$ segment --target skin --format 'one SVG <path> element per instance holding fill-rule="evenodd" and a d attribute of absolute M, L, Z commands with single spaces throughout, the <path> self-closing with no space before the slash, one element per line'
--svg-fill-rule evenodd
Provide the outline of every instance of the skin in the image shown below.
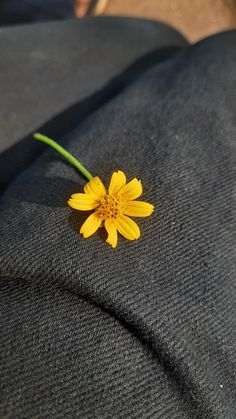
<path fill-rule="evenodd" d="M 95 1 L 92 10 L 89 10 L 91 0 L 76 0 L 76 14 L 81 17 L 86 15 L 88 12 L 96 15 L 100 14 L 113 15 L 124 15 L 141 18 L 159 20 L 170 25 L 178 30 L 191 42 L 195 42 L 205 37 L 224 30 L 236 28 L 236 0 L 191 0 L 159 0 L 158 2 L 155 0 L 101 0 Z"/>

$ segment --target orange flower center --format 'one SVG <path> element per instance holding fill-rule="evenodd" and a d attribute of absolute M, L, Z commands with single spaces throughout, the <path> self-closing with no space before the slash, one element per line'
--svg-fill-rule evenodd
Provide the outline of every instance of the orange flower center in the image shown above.
<path fill-rule="evenodd" d="M 126 207 L 126 202 L 120 198 L 112 195 L 106 195 L 105 197 L 101 199 L 101 203 L 99 207 L 98 206 L 97 211 L 101 217 L 105 220 L 106 219 L 112 219 L 117 218 L 124 213 L 124 211 Z"/>

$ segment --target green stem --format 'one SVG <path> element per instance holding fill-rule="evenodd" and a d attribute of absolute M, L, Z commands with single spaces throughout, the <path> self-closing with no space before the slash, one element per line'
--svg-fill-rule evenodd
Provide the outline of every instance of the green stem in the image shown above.
<path fill-rule="evenodd" d="M 61 146 L 56 142 L 48 137 L 39 133 L 34 133 L 33 136 L 36 140 L 41 141 L 45 143 L 53 148 L 62 155 L 73 165 L 90 181 L 93 177 L 85 167 L 75 158 Z"/>

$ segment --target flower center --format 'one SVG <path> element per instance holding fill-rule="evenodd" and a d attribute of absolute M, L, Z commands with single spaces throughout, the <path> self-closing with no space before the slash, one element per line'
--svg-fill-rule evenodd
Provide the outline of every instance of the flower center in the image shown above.
<path fill-rule="evenodd" d="M 126 202 L 118 197 L 116 197 L 112 195 L 106 195 L 102 200 L 101 198 L 101 203 L 99 207 L 98 206 L 97 211 L 101 217 L 105 220 L 106 219 L 113 219 L 118 217 L 123 214 L 124 211 L 126 207 Z"/>

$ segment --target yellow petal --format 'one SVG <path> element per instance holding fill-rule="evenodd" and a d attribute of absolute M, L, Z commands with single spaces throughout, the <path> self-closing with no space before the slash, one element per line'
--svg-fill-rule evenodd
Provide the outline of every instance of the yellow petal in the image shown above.
<path fill-rule="evenodd" d="M 96 195 L 96 196 L 101 198 L 105 196 L 106 194 L 106 190 L 102 182 L 98 176 L 97 176 L 93 178 L 85 185 L 84 190 L 85 193 L 88 194 Z"/>
<path fill-rule="evenodd" d="M 138 226 L 133 220 L 128 217 L 124 215 L 121 216 L 114 220 L 114 223 L 117 229 L 121 235 L 130 240 L 134 240 L 139 238 L 140 236 L 140 230 Z"/>
<path fill-rule="evenodd" d="M 109 188 L 109 194 L 116 194 L 121 188 L 123 186 L 126 184 L 126 178 L 125 174 L 121 171 L 117 171 L 119 172 L 114 172 L 112 175 Z"/>
<path fill-rule="evenodd" d="M 95 212 L 89 216 L 83 224 L 80 230 L 80 233 L 85 237 L 83 238 L 87 238 L 90 236 L 95 233 L 100 226 L 102 222 L 102 218 Z"/>
<path fill-rule="evenodd" d="M 106 219 L 105 222 L 105 227 L 108 234 L 108 236 L 106 242 L 112 246 L 114 249 L 117 245 L 117 230 L 115 226 L 113 221 L 108 219 Z"/>
<path fill-rule="evenodd" d="M 77 193 L 78 194 L 73 194 L 68 202 L 68 205 L 73 208 L 79 210 L 83 211 L 90 210 L 94 209 L 99 206 L 100 202 L 100 199 L 91 194 Z"/>
<path fill-rule="evenodd" d="M 130 201 L 128 203 L 124 213 L 127 215 L 137 217 L 147 217 L 151 215 L 154 209 L 154 206 L 151 204 L 145 202 L 139 201 Z"/>
<path fill-rule="evenodd" d="M 139 180 L 135 178 L 121 188 L 118 194 L 123 199 L 130 201 L 135 199 L 139 197 L 142 193 L 142 186 L 141 181 L 137 181 Z"/>

